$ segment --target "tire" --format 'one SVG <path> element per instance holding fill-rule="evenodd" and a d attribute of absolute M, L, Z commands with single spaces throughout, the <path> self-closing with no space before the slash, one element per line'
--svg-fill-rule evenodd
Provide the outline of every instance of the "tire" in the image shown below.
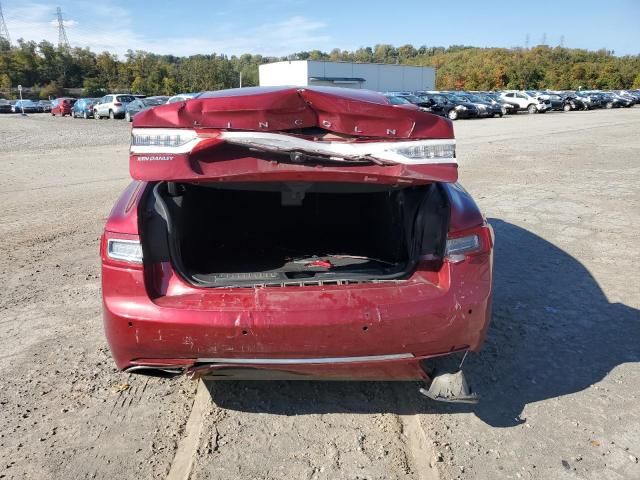
<path fill-rule="evenodd" d="M 563 110 L 566 112 L 571 111 L 571 105 L 567 103 L 563 106 Z"/>
<path fill-rule="evenodd" d="M 530 114 L 534 114 L 538 112 L 538 111 L 535 105 L 534 104 L 530 104 L 527 108 L 527 112 Z"/>
<path fill-rule="evenodd" d="M 447 113 L 447 117 L 451 120 L 454 121 L 458 119 L 459 117 L 457 110 L 453 109 L 452 109 Z"/>
<path fill-rule="evenodd" d="M 606 105 L 606 108 L 609 109 L 613 108 L 613 104 L 612 102 L 608 102 Z"/>
<path fill-rule="evenodd" d="M 115 115 L 113 111 L 111 110 L 109 110 L 109 119 L 113 120 L 115 119 Z"/>
<path fill-rule="evenodd" d="M 85 110 L 83 113 L 83 117 L 84 119 L 88 119 L 89 117 L 88 118 L 88 114 Z"/>
<path fill-rule="evenodd" d="M 97 111 L 94 111 L 94 119 L 96 120 L 100 120 L 101 118 Z"/>
<path fill-rule="evenodd" d="M 125 114 L 125 118 L 127 122 L 131 122 L 132 121 L 132 117 L 131 117 L 129 112 L 127 111 Z"/>

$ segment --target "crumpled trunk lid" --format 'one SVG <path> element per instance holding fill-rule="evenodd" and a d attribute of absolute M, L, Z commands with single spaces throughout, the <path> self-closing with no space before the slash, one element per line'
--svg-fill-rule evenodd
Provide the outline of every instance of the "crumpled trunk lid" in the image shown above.
<path fill-rule="evenodd" d="M 391 184 L 416 184 L 434 181 L 453 182 L 457 180 L 457 166 L 452 125 L 448 120 L 425 112 L 399 108 L 390 104 L 384 96 L 370 91 L 335 88 L 256 87 L 204 93 L 195 99 L 157 107 L 141 112 L 134 117 L 130 163 L 131 176 L 137 180 L 196 181 L 323 181 Z"/>

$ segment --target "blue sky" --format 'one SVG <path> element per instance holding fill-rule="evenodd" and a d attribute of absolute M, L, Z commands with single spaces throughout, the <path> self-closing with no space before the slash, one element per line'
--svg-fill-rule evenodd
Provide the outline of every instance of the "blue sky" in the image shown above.
<path fill-rule="evenodd" d="M 558 45 L 563 37 L 566 47 L 614 50 L 617 55 L 640 54 L 640 0 L 611 0 L 604 2 L 566 0 L 521 2 L 513 1 L 448 1 L 408 0 L 399 2 L 332 0 L 317 1 L 289 0 L 183 0 L 179 1 L 57 0 L 52 3 L 45 1 L 5 0 L 1 3 L 12 40 L 19 38 L 57 42 L 55 10 L 58 5 L 62 8 L 70 44 L 98 51 L 107 50 L 121 55 L 128 49 L 141 49 L 164 54 L 186 55 L 200 53 L 284 55 L 303 50 L 318 49 L 328 51 L 335 47 L 350 50 L 379 43 L 443 46 L 458 44 L 505 47 L 524 46 L 528 34 L 530 47 L 545 41 L 552 46 Z"/>

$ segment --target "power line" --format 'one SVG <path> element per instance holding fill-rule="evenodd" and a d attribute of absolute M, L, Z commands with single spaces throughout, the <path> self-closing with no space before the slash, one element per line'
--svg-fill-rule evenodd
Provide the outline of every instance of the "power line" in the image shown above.
<path fill-rule="evenodd" d="M 2 6 L 0 2 L 0 39 L 6 40 L 6 41 L 10 43 L 10 37 L 9 32 L 6 25 L 3 14 L 2 7 Z"/>
<path fill-rule="evenodd" d="M 57 9 L 58 31 L 58 48 L 66 47 L 64 48 L 70 48 L 69 40 L 66 34 L 61 8 L 58 5 Z"/>

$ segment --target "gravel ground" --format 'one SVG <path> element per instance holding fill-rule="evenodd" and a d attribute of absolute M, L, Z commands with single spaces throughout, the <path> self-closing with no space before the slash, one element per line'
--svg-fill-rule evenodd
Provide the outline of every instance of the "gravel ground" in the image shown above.
<path fill-rule="evenodd" d="M 467 375 L 484 398 L 477 408 L 461 408 L 432 403 L 418 396 L 414 383 L 224 382 L 213 384 L 150 379 L 115 372 L 102 331 L 99 278 L 98 237 L 112 203 L 128 181 L 128 124 L 122 121 L 75 120 L 44 115 L 0 115 L 0 136 L 4 153 L 0 160 L 0 282 L 5 286 L 0 292 L 0 478 L 33 479 L 63 478 L 376 479 L 504 479 L 640 479 L 640 336 L 639 247 L 633 226 L 639 224 L 640 107 L 628 110 L 558 113 L 456 123 L 462 179 L 496 229 L 495 314 L 484 351 L 467 359 Z"/>

